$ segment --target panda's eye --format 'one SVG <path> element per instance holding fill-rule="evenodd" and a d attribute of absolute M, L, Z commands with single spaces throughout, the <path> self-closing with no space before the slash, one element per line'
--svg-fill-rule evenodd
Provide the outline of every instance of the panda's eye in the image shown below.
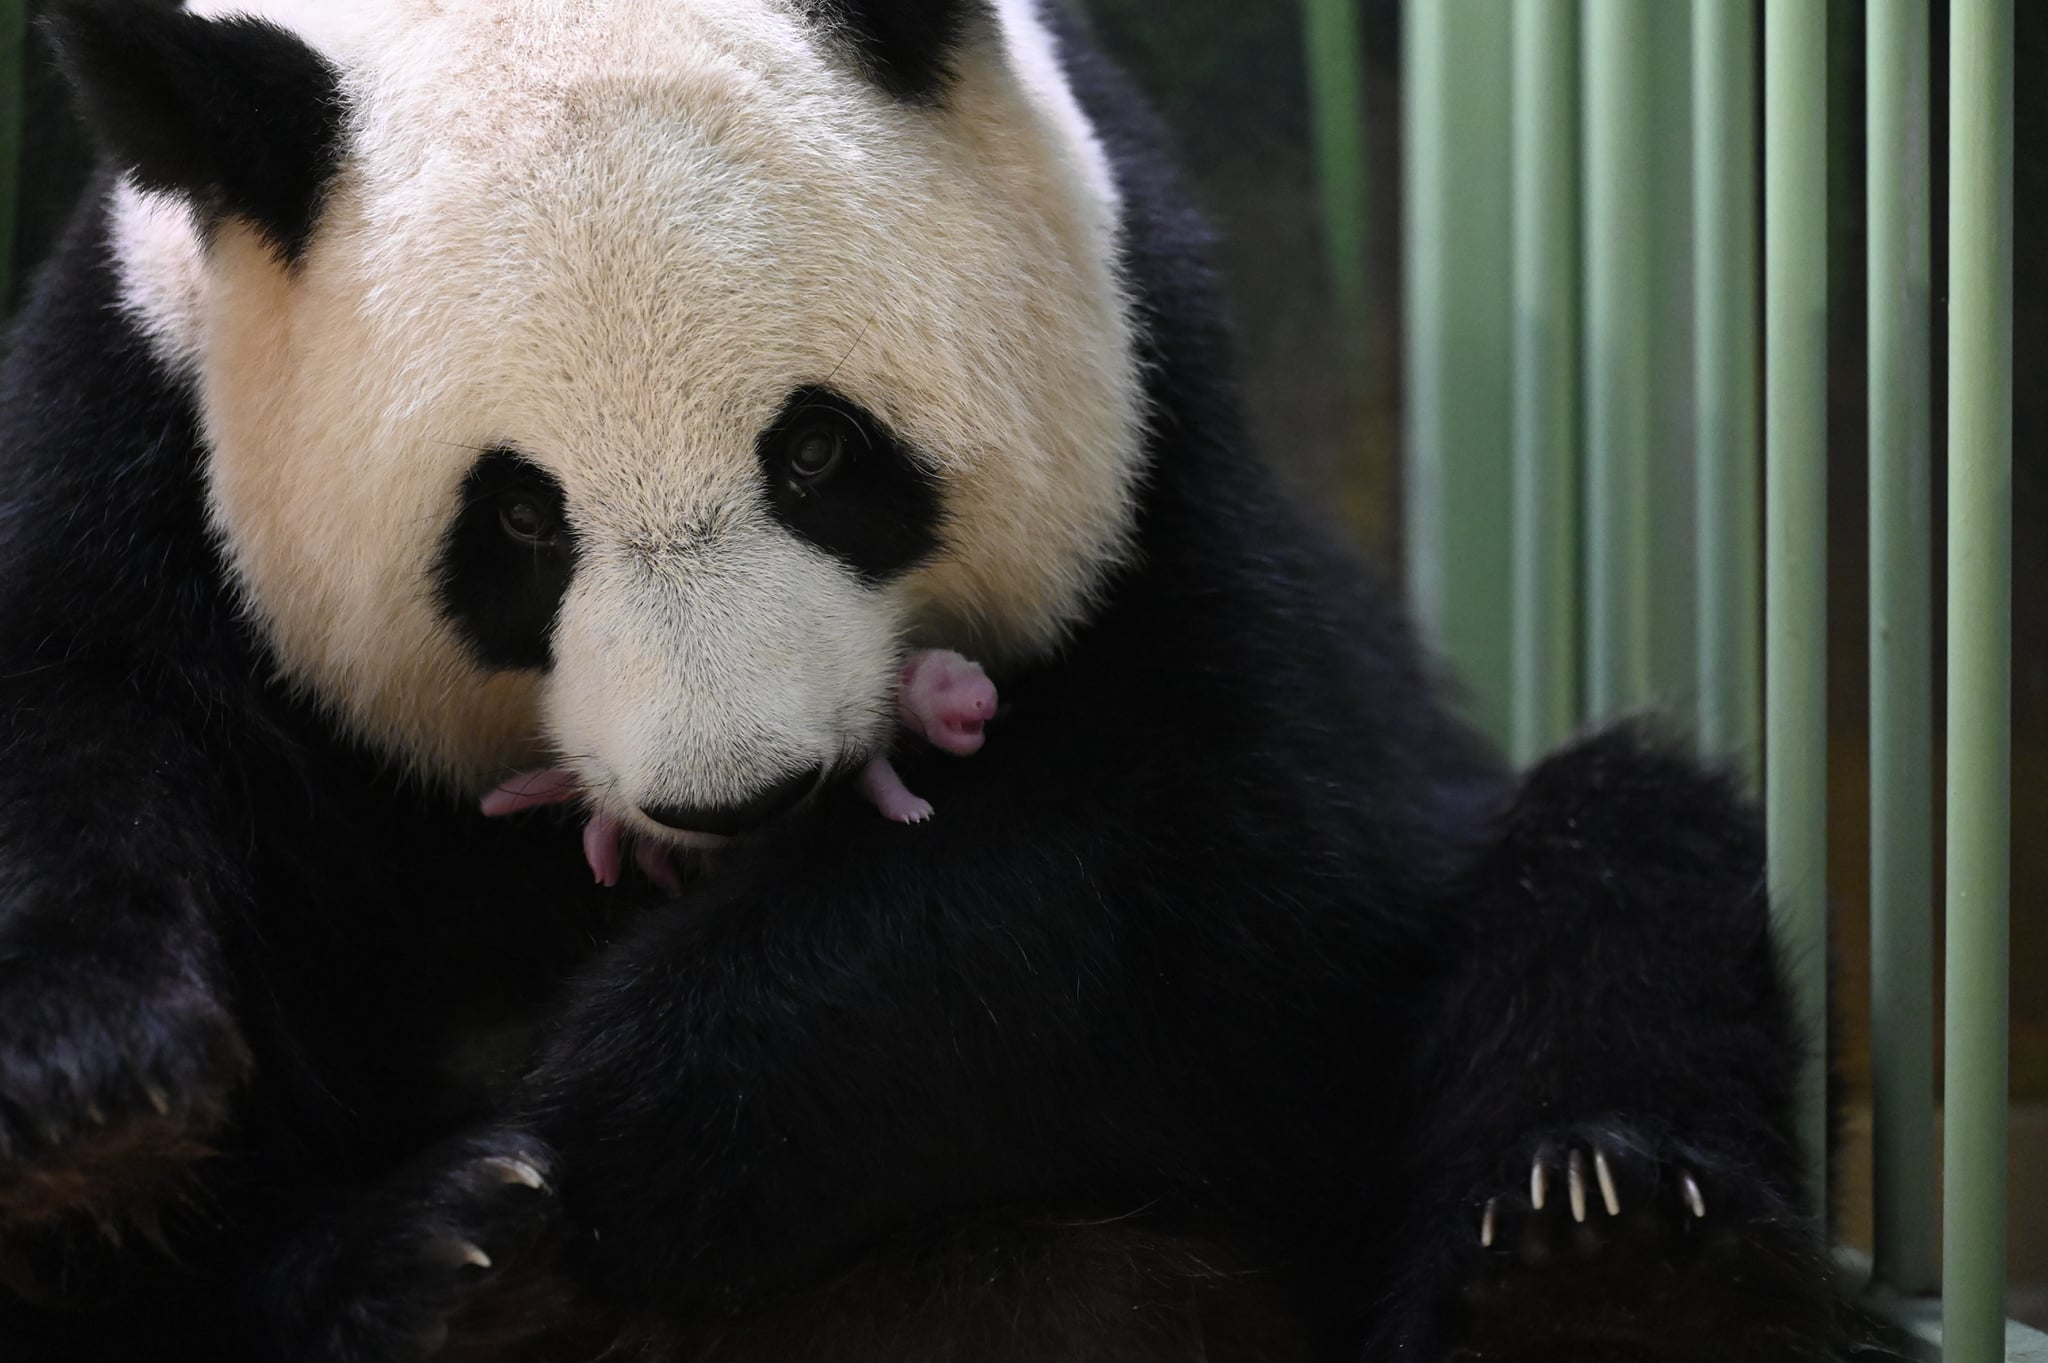
<path fill-rule="evenodd" d="M 520 543 L 538 546 L 549 546 L 555 542 L 557 531 L 555 520 L 534 495 L 517 491 L 506 494 L 501 500 L 499 510 L 500 525 L 508 537 Z"/>
<path fill-rule="evenodd" d="M 804 414 L 790 425 L 783 439 L 785 463 L 791 476 L 803 483 L 816 483 L 834 473 L 846 459 L 860 435 L 849 417 L 835 410 L 821 408 Z"/>
<path fill-rule="evenodd" d="M 791 393 L 776 416 L 757 436 L 756 453 L 768 507 L 791 533 L 842 562 L 864 581 L 878 584 L 907 571 L 938 548 L 939 499 L 936 479 L 882 418 L 826 387 L 808 384 Z"/>

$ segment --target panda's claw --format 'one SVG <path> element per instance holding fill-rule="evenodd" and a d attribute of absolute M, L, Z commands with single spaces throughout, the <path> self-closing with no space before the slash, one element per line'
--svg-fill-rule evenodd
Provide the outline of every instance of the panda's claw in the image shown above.
<path fill-rule="evenodd" d="M 480 1161 L 484 1166 L 496 1170 L 506 1183 L 517 1183 L 537 1192 L 546 1193 L 550 1190 L 541 1172 L 526 1160 L 509 1156 L 492 1156 Z"/>
<path fill-rule="evenodd" d="M 1540 1152 L 1531 1163 L 1529 1202 L 1534 1210 L 1540 1211 L 1545 1208 L 1548 1194 L 1549 1176 L 1547 1167 Z"/>
<path fill-rule="evenodd" d="M 1587 1206 L 1587 1194 L 1585 1164 L 1582 1152 L 1574 1147 L 1569 1153 L 1567 1161 L 1567 1174 L 1569 1205 L 1574 1222 L 1583 1224 L 1586 1220 Z"/>
<path fill-rule="evenodd" d="M 1480 1241 L 1482 1248 L 1492 1248 L 1496 1237 L 1498 1208 L 1498 1198 L 1490 1198 L 1485 1205 L 1482 1216 L 1480 1230 Z"/>
<path fill-rule="evenodd" d="M 1695 1219 L 1705 1219 L 1706 1211 L 1703 1195 L 1699 1185 L 1692 1173 L 1687 1172 L 1682 1175 L 1681 1186 L 1686 1204 Z"/>
<path fill-rule="evenodd" d="M 1622 1213 L 1617 1184 L 1608 1158 L 1605 1151 L 1596 1146 L 1593 1152 L 1593 1162 L 1596 1177 L 1607 1213 L 1611 1217 L 1617 1217 Z"/>

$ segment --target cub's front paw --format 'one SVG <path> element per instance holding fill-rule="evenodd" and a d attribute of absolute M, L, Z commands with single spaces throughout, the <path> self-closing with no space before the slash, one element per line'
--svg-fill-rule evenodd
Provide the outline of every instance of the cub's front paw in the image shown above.
<path fill-rule="evenodd" d="M 559 1288 L 546 1277 L 551 1257 L 544 1248 L 557 1222 L 551 1155 L 539 1141 L 515 1131 L 466 1136 L 436 1151 L 390 1183 L 347 1200 L 334 1220 L 308 1234 L 279 1267 L 275 1294 L 280 1340 L 290 1356 L 320 1363 L 422 1363 L 441 1354 L 453 1334 L 484 1357 L 549 1327 Z"/>
<path fill-rule="evenodd" d="M 55 949 L 0 943 L 0 1230 L 83 1218 L 117 1234 L 123 1221 L 148 1213 L 192 1162 L 205 1156 L 250 1061 L 236 1024 L 201 971 L 169 952 L 151 961 L 110 949 L 105 954 L 69 944 Z"/>
<path fill-rule="evenodd" d="M 1446 1308 L 1456 1357 L 1535 1363 L 1746 1358 L 1770 1362 L 1832 1358 L 1838 1332 L 1829 1266 L 1815 1228 L 1749 1164 L 1676 1139 L 1657 1139 L 1621 1122 L 1581 1126 L 1535 1138 L 1513 1167 L 1527 1172 L 1474 1206 L 1460 1280 Z"/>

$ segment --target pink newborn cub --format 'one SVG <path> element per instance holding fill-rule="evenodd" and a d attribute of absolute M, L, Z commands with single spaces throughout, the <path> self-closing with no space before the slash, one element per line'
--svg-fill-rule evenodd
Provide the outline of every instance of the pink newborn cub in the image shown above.
<path fill-rule="evenodd" d="M 950 650 L 920 650 L 911 654 L 900 674 L 897 708 L 900 723 L 942 750 L 964 757 L 982 746 L 984 724 L 996 711 L 996 690 L 979 665 Z M 564 767 L 520 773 L 485 796 L 480 807 L 485 815 L 497 817 L 532 808 L 575 801 L 583 793 L 576 773 Z M 863 793 L 888 819 L 905 823 L 921 822 L 932 816 L 932 806 L 908 790 L 886 756 L 877 756 L 864 767 L 857 780 Z M 584 830 L 585 857 L 596 879 L 607 887 L 619 883 L 628 829 L 615 814 L 599 811 L 591 815 Z M 681 889 L 669 844 L 635 837 L 633 847 L 636 862 L 652 882 L 671 890 Z"/>
<path fill-rule="evenodd" d="M 913 653 L 902 669 L 897 700 L 898 717 L 903 725 L 943 751 L 962 757 L 975 753 L 984 741 L 984 724 L 996 712 L 997 690 L 978 664 L 951 650 L 927 649 Z M 878 755 L 861 770 L 858 780 L 863 793 L 889 820 L 913 824 L 931 818 L 933 806 L 908 790 L 886 755 Z"/>

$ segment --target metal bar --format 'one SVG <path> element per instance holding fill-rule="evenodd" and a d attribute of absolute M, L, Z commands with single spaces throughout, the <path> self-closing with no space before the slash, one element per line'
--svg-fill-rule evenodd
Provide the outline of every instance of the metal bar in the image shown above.
<path fill-rule="evenodd" d="M 1304 37 L 1312 126 L 1328 265 L 1347 362 L 1353 376 L 1364 366 L 1367 346 L 1369 217 L 1369 186 L 1363 88 L 1362 36 L 1357 0 L 1304 0 Z"/>
<path fill-rule="evenodd" d="M 1697 547 L 1693 302 L 1695 225 L 1690 205 L 1692 166 L 1692 17 L 1690 4 L 1637 0 L 1647 19 L 1646 78 L 1648 173 L 1635 195 L 1643 203 L 1649 348 L 1642 360 L 1649 390 L 1649 432 L 1645 450 L 1646 498 L 1634 514 L 1646 522 L 1649 674 L 1647 698 L 1675 724 L 1690 728 L 1696 724 Z"/>
<path fill-rule="evenodd" d="M 1872 999 L 1871 1020 L 1876 1274 L 1900 1293 L 1917 1294 L 1935 1290 L 1933 867 L 1932 829 L 1931 274 L 1929 15 L 1927 0 L 1868 0 L 1867 126 L 1869 518 Z"/>
<path fill-rule="evenodd" d="M 1944 1355 L 1948 1363 L 1991 1363 L 2003 1357 L 2010 841 L 2011 358 L 2013 9 L 2011 0 L 1955 0 L 1951 7 L 1949 91 L 1949 199 L 1947 791 L 1947 981 L 1944 1204 Z"/>
<path fill-rule="evenodd" d="M 1513 9 L 1513 270 L 1515 311 L 1512 557 L 1514 650 L 1511 727 L 1512 751 L 1519 762 L 1531 761 L 1571 732 L 1578 720 L 1578 368 L 1576 162 L 1576 2 L 1561 2 Z"/>
<path fill-rule="evenodd" d="M 1650 695 L 1648 462 L 1650 450 L 1651 393 L 1647 360 L 1650 344 L 1648 245 L 1643 186 L 1648 177 L 1647 11 L 1639 0 L 1587 0 L 1583 13 L 1585 211 L 1583 222 L 1585 286 L 1587 614 L 1585 679 L 1588 711 L 1596 717 L 1643 704 Z"/>
<path fill-rule="evenodd" d="M 1509 556 L 1511 280 L 1509 159 L 1510 7 L 1488 0 L 1422 0 L 1407 6 L 1404 19 L 1405 127 L 1404 263 L 1408 416 L 1404 528 L 1409 591 L 1431 642 L 1448 657 L 1467 683 L 1469 717 L 1495 738 L 1507 737 L 1511 662 Z"/>
<path fill-rule="evenodd" d="M 1826 905 L 1825 478 L 1826 252 L 1826 10 L 1821 3 L 1779 3 L 1765 8 L 1765 267 L 1766 589 L 1766 812 L 1770 852 L 1770 882 L 1779 948 L 1792 982 L 1803 1040 L 1816 1055 L 1826 1034 Z M 1825 1204 L 1826 1108 L 1822 1066 L 1809 1062 L 1797 1112 L 1819 1206 Z"/>
<path fill-rule="evenodd" d="M 1754 778 L 1761 754 L 1760 570 L 1757 281 L 1755 14 L 1751 0 L 1693 0 L 1693 208 L 1697 229 L 1694 284 L 1696 402 L 1697 678 L 1700 742 L 1713 757 L 1736 759 Z"/>
<path fill-rule="evenodd" d="M 24 48 L 27 17 L 26 0 L 0 0 L 0 317 L 8 312 L 13 290 L 13 266 L 20 199 L 19 187 L 23 129 Z"/>

